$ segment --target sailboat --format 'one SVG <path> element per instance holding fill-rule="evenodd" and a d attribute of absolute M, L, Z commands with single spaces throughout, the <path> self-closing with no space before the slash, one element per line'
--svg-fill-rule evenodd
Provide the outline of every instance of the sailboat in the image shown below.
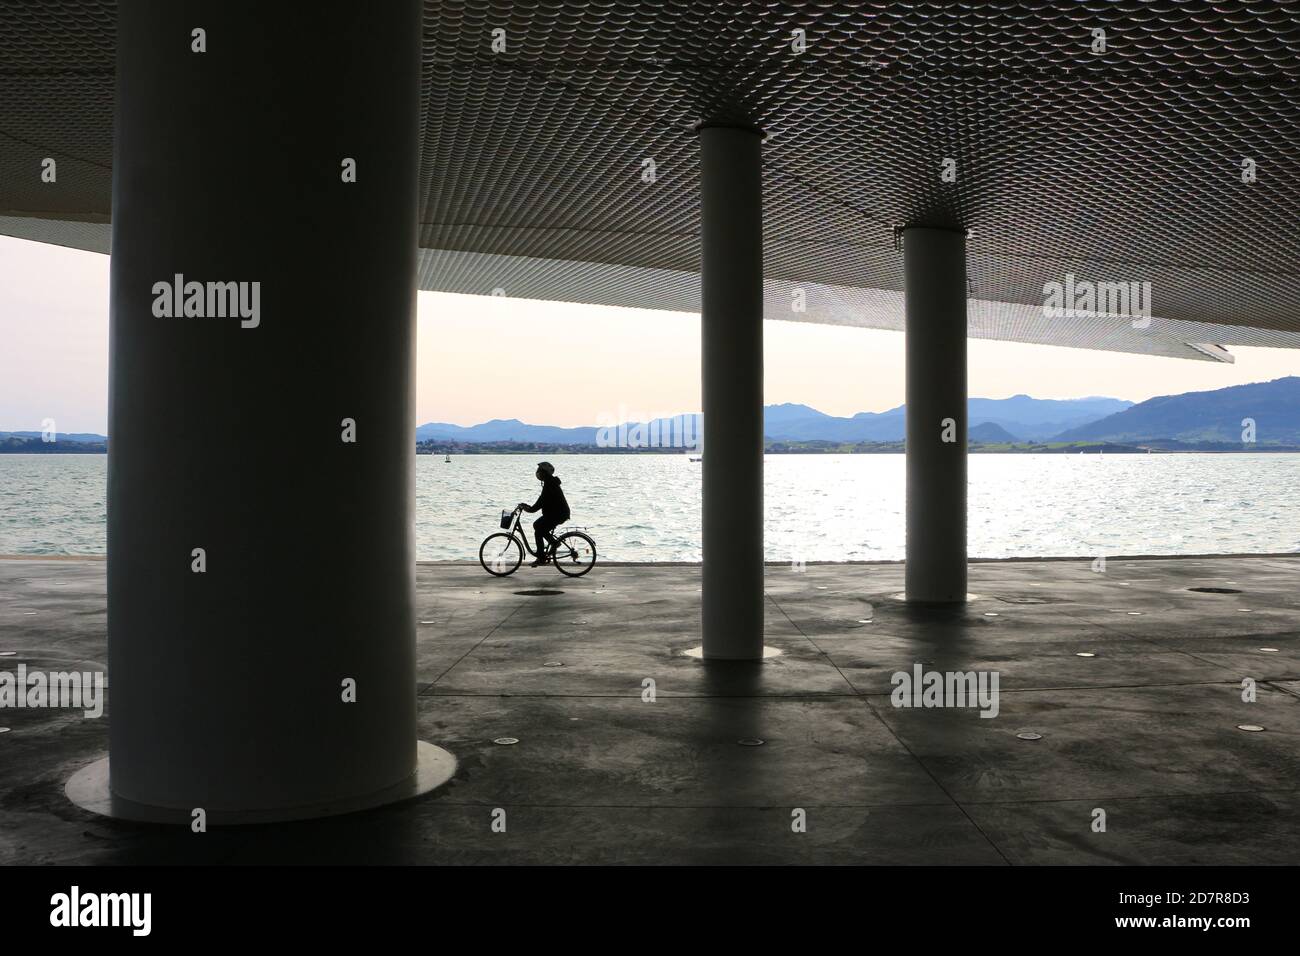
<path fill-rule="evenodd" d="M 447 453 L 445 459 L 445 463 L 451 463 L 451 459 L 449 453 Z"/>

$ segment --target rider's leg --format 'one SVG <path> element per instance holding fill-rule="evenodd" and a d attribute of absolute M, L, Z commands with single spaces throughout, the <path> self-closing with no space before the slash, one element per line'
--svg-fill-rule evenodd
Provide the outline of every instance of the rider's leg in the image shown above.
<path fill-rule="evenodd" d="M 533 527 L 537 556 L 534 564 L 546 563 L 549 546 L 549 540 L 556 523 L 543 517 L 534 522 Z"/>

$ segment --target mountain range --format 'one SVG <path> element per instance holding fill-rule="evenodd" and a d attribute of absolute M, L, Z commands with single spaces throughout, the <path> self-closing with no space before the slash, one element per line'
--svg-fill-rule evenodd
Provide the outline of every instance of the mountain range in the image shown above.
<path fill-rule="evenodd" d="M 1292 376 L 1271 381 L 1154 398 L 1138 403 L 1103 396 L 1061 400 L 1036 399 L 1022 394 L 1003 399 L 974 398 L 968 399 L 968 434 L 971 441 L 992 444 L 1018 442 L 1222 442 L 1240 444 L 1246 441 L 1246 420 L 1254 423 L 1254 441 L 1261 445 L 1300 445 L 1300 377 Z M 905 437 L 905 405 L 878 412 L 861 412 L 849 417 L 832 416 L 804 404 L 785 403 L 764 407 L 764 434 L 768 440 L 780 442 L 823 441 L 845 443 L 902 441 Z M 597 444 L 601 429 L 594 427 L 565 428 L 498 419 L 471 427 L 432 422 L 417 428 L 417 441 L 492 442 L 519 442 Z M 666 435 L 670 419 L 657 419 L 655 425 Z M 695 433 L 699 434 L 699 415 L 688 415 Z"/>
<path fill-rule="evenodd" d="M 1138 403 L 1103 397 L 1056 400 L 1037 399 L 1022 394 L 1003 399 L 972 398 L 968 400 L 968 434 L 971 441 L 992 444 L 1018 442 L 1140 442 L 1147 441 L 1243 443 L 1249 427 L 1259 445 L 1300 445 L 1300 377 L 1292 376 L 1271 381 L 1154 398 Z M 780 442 L 822 441 L 846 443 L 903 441 L 905 434 L 905 406 L 900 406 L 881 412 L 861 412 L 849 417 L 832 416 L 802 404 L 785 403 L 764 407 L 764 433 L 769 440 Z M 472 443 L 516 442 L 595 445 L 613 429 L 526 424 L 518 419 L 496 419 L 472 426 L 430 422 L 416 428 L 416 441 Z M 691 424 L 687 434 L 699 435 L 700 415 L 693 414 L 656 420 L 656 426 L 665 437 L 673 424 L 680 430 L 683 418 Z M 58 434 L 59 442 L 105 442 L 105 436 L 86 433 Z M 0 439 L 40 439 L 40 431 L 0 432 Z"/>
<path fill-rule="evenodd" d="M 1131 407 L 1134 403 L 1112 398 L 1093 397 L 1068 400 L 1041 400 L 1023 394 L 1004 399 L 971 398 L 967 403 L 971 440 L 991 442 L 1046 440 L 1067 429 L 1091 423 Z M 883 412 L 862 412 L 850 417 L 835 417 L 806 405 L 789 403 L 764 407 L 764 435 L 772 441 L 890 442 L 903 440 L 905 433 L 905 406 L 899 406 Z M 463 426 L 446 423 L 428 423 L 417 428 L 417 442 L 517 442 L 597 444 L 602 429 L 595 427 L 564 427 L 527 424 L 517 419 L 497 419 L 477 425 Z M 665 436 L 672 425 L 680 429 L 680 418 L 688 419 L 694 434 L 699 435 L 699 414 L 648 422 L 646 432 L 657 430 Z"/>
<path fill-rule="evenodd" d="M 1093 397 L 1067 400 L 1041 400 L 1023 394 L 1004 399 L 972 398 L 968 400 L 968 429 L 988 424 L 1001 428 L 999 440 L 1048 440 L 1063 431 L 1093 422 L 1129 408 L 1134 403 L 1117 399 Z M 880 413 L 861 412 L 849 418 L 830 416 L 804 405 L 784 404 L 765 408 L 765 436 L 780 441 L 822 440 L 843 442 L 900 441 L 905 438 L 905 406 L 899 406 Z"/>

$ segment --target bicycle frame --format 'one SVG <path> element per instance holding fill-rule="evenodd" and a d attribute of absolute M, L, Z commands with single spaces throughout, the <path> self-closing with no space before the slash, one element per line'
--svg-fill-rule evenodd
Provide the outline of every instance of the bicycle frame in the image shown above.
<path fill-rule="evenodd" d="M 528 540 L 529 535 L 522 531 L 522 509 L 516 509 L 512 526 L 509 532 L 512 536 L 516 536 L 523 544 L 526 554 L 533 557 L 538 557 L 537 553 L 530 545 Z M 547 557 L 553 557 L 558 540 L 558 536 L 554 530 L 550 534 L 550 546 L 547 553 Z"/>

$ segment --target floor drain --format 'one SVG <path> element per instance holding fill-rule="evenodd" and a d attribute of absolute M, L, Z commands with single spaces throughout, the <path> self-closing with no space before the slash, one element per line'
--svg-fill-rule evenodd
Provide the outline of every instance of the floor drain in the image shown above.
<path fill-rule="evenodd" d="M 1250 724 L 1245 724 L 1241 725 L 1237 725 L 1237 729 L 1248 732 L 1261 732 L 1265 729 L 1263 726 Z"/>
<path fill-rule="evenodd" d="M 500 745 L 513 745 L 519 742 L 518 738 L 510 737 L 500 737 L 494 739 L 493 743 Z"/>
<path fill-rule="evenodd" d="M 739 745 L 749 747 L 755 747 L 764 745 L 765 741 L 758 738 L 743 738 L 736 741 Z"/>
<path fill-rule="evenodd" d="M 1188 587 L 1187 591 L 1199 593 L 1224 594 L 1235 594 L 1242 593 L 1240 589 L 1215 587 Z"/>
<path fill-rule="evenodd" d="M 524 596 L 547 596 L 560 595 L 564 593 L 562 590 L 546 589 L 531 589 L 527 590 L 515 591 L 514 594 Z"/>
<path fill-rule="evenodd" d="M 1037 740 L 1042 739 L 1042 735 L 1031 732 L 1021 732 L 1016 735 L 1018 739 L 1027 740 Z"/>

